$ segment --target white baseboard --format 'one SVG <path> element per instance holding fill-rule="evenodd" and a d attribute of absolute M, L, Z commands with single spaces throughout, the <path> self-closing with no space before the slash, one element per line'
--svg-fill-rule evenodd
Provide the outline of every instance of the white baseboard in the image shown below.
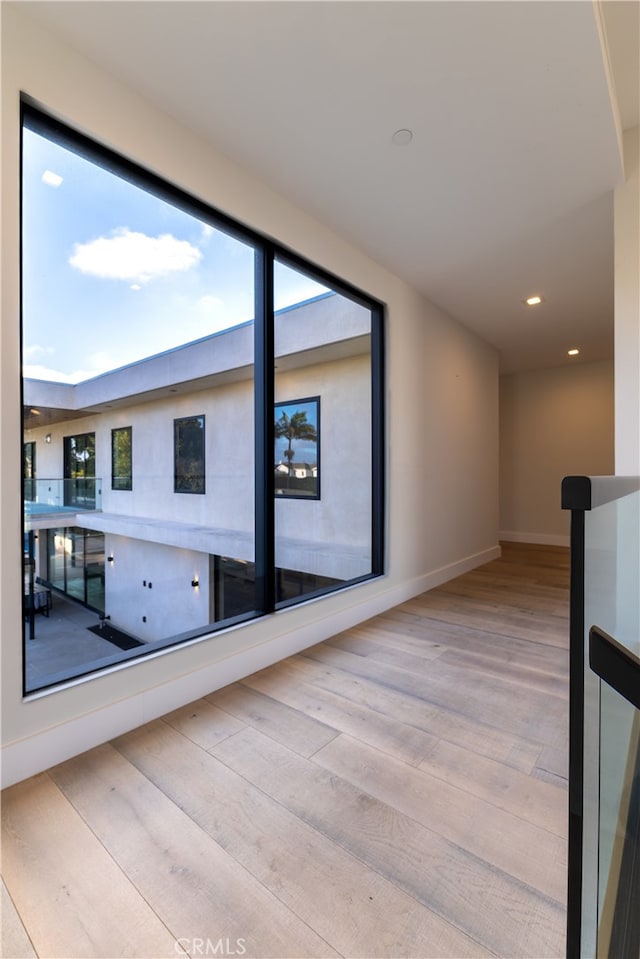
<path fill-rule="evenodd" d="M 382 590 L 375 595 L 338 612 L 324 616 L 320 614 L 304 626 L 283 633 L 274 639 L 234 653 L 226 658 L 138 694 L 3 746 L 0 767 L 0 787 L 4 788 L 29 777 L 191 702 L 218 689 L 307 648 L 407 600 L 500 556 L 500 547 L 496 546 L 467 557 L 398 586 Z M 273 615 L 282 617 L 283 627 L 286 623 L 286 610 Z"/>
<path fill-rule="evenodd" d="M 536 533 L 509 531 L 499 531 L 499 540 L 504 541 L 526 543 L 537 545 L 559 546 L 566 547 L 570 546 L 570 539 L 569 535 Z"/>

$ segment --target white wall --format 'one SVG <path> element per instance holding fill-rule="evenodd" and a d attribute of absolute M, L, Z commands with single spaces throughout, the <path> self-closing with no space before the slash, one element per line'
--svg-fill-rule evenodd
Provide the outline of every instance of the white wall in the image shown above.
<path fill-rule="evenodd" d="M 625 131 L 623 139 L 626 183 L 614 193 L 615 271 L 615 354 L 616 376 L 615 399 L 616 408 L 615 471 L 617 475 L 640 475 L 640 127 Z"/>
<path fill-rule="evenodd" d="M 105 556 L 114 555 L 113 563 L 105 563 L 105 612 L 111 619 L 113 625 L 143 641 L 148 642 L 202 627 L 210 621 L 209 594 L 209 555 L 190 550 L 175 548 L 115 535 L 105 535 Z M 196 590 L 190 585 L 195 576 L 200 584 Z"/>
<path fill-rule="evenodd" d="M 211 147 L 5 4 L 2 9 L 2 314 L 0 408 L 2 431 L 1 594 L 3 783 L 9 783 L 119 733 L 366 618 L 410 596 L 497 555 L 498 505 L 497 354 L 363 254 L 216 153 Z M 365 290 L 388 304 L 387 327 L 387 576 L 151 658 L 25 702 L 21 696 L 20 431 L 19 334 L 19 94 L 21 89 L 65 120 L 219 208 Z"/>
<path fill-rule="evenodd" d="M 501 539 L 568 546 L 569 514 L 560 507 L 561 481 L 565 475 L 607 475 L 613 473 L 614 421 L 614 379 L 612 362 L 598 362 L 500 376 L 500 535 Z"/>

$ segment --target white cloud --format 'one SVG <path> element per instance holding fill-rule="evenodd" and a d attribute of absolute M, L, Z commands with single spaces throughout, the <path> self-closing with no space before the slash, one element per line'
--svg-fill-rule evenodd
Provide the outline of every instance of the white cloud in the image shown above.
<path fill-rule="evenodd" d="M 96 371 L 87 371 L 79 370 L 69 374 L 58 370 L 41 365 L 25 364 L 23 367 L 23 374 L 25 378 L 55 382 L 74 384 L 90 378 L 96 375 Z"/>
<path fill-rule="evenodd" d="M 102 351 L 100 352 L 92 353 L 88 358 L 94 372 L 92 375 L 97 375 L 112 369 L 115 367 L 115 363 L 111 356 L 106 352 Z"/>
<path fill-rule="evenodd" d="M 204 295 L 197 300 L 196 305 L 199 311 L 206 313 L 218 312 L 224 305 L 223 300 L 213 295 Z"/>
<path fill-rule="evenodd" d="M 76 384 L 99 375 L 112 369 L 117 365 L 107 352 L 98 352 L 89 356 L 88 360 L 91 365 L 91 369 L 81 369 L 68 373 L 40 364 L 24 364 L 23 369 L 24 378 L 71 384 Z"/>
<path fill-rule="evenodd" d="M 44 347 L 38 344 L 32 344 L 32 345 L 24 347 L 23 354 L 25 359 L 34 359 L 43 356 L 53 354 L 55 351 L 53 347 Z"/>
<path fill-rule="evenodd" d="M 42 182 L 54 188 L 58 188 L 63 182 L 63 177 L 59 175 L 54 172 L 47 169 L 43 173 L 41 178 Z"/>
<path fill-rule="evenodd" d="M 146 283 L 154 277 L 188 270 L 201 260 L 203 254 L 188 241 L 179 240 L 169 233 L 154 237 L 122 227 L 114 230 L 109 237 L 101 237 L 84 244 L 75 244 L 69 264 L 81 272 L 102 278 L 134 281 L 138 284 Z"/>

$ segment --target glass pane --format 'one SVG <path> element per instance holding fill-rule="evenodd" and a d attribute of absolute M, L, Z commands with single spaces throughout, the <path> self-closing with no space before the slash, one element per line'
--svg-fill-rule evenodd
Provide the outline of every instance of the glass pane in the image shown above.
<path fill-rule="evenodd" d="M 371 311 L 280 260 L 275 266 L 275 455 L 276 602 L 283 603 L 338 586 L 372 573 L 372 500 Z"/>
<path fill-rule="evenodd" d="M 218 621 L 227 620 L 251 611 L 255 606 L 255 563 L 245 560 L 219 556 L 214 556 L 212 560 L 214 564 L 214 581 L 215 599 L 214 618 Z"/>
<path fill-rule="evenodd" d="M 598 956 L 624 956 L 632 954 L 623 947 L 627 925 L 632 918 L 637 922 L 640 917 L 640 888 L 633 873 L 633 860 L 638 852 L 637 822 L 634 822 L 633 808 L 637 820 L 640 797 L 640 715 L 633 705 L 601 680 L 600 780 L 598 859 Z"/>
<path fill-rule="evenodd" d="M 174 420 L 174 469 L 175 491 L 179 492 L 205 494 L 205 416 L 199 416 Z"/>
<path fill-rule="evenodd" d="M 65 506 L 86 509 L 95 509 L 96 502 L 95 479 L 95 433 L 64 437 L 64 474 Z"/>
<path fill-rule="evenodd" d="M 132 427 L 112 429 L 112 489 L 119 490 L 132 490 Z"/>
<path fill-rule="evenodd" d="M 640 634 L 640 613 L 638 587 L 640 580 L 640 551 L 638 547 L 638 532 L 640 528 L 640 493 L 636 492 L 611 501 L 585 513 L 585 633 L 584 748 L 582 949 L 584 955 L 596 955 L 599 917 L 605 894 L 603 884 L 608 882 L 609 862 L 613 845 L 611 824 L 617 814 L 615 795 L 621 784 L 619 764 L 629 738 L 629 727 L 614 704 L 618 693 L 603 689 L 601 701 L 600 679 L 589 667 L 588 636 L 591 626 L 596 625 L 637 654 Z M 618 747 L 606 746 L 607 752 L 601 751 L 601 720 L 604 724 L 602 735 L 615 738 L 618 719 L 620 723 Z M 603 775 L 612 785 L 613 793 L 600 791 Z"/>
<path fill-rule="evenodd" d="M 64 529 L 51 529 L 44 531 L 47 537 L 48 547 L 48 564 L 47 577 L 52 586 L 59 590 L 64 591 L 65 587 L 65 555 L 67 546 L 67 542 Z"/>
<path fill-rule="evenodd" d="M 85 536 L 85 568 L 86 590 L 86 604 L 100 612 L 105 612 L 105 559 L 104 546 L 105 538 L 103 533 L 87 530 Z"/>
<path fill-rule="evenodd" d="M 91 155 L 60 142 L 28 113 L 23 146 L 23 351 L 25 471 L 30 449 L 38 449 L 37 502 L 25 502 L 25 530 L 42 530 L 49 546 L 36 561 L 36 574 L 53 588 L 53 617 L 36 617 L 35 638 L 25 643 L 29 690 L 47 684 L 66 671 L 71 675 L 89 671 L 93 664 L 142 644 L 148 649 L 204 633 L 233 615 L 253 615 L 254 511 L 254 246 L 218 227 L 214 217 L 188 197 L 179 198 L 97 150 Z M 243 566 L 242 601 L 216 594 L 215 556 L 230 557 Z M 51 642 L 53 628 L 65 634 Z"/>
<path fill-rule="evenodd" d="M 35 442 L 26 442 L 23 446 L 23 466 L 24 492 L 25 500 L 30 501 L 34 501 L 36 497 L 35 479 L 36 477 L 36 447 Z"/>
<path fill-rule="evenodd" d="M 68 595 L 85 603 L 85 556 L 83 531 L 72 528 L 66 530 L 66 543 L 65 552 L 67 584 L 66 589 Z"/>

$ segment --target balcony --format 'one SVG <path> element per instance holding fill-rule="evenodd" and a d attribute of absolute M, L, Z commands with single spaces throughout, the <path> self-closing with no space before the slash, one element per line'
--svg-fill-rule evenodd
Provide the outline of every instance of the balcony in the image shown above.
<path fill-rule="evenodd" d="M 42 478 L 24 480 L 24 509 L 27 528 L 33 528 L 39 518 L 51 519 L 58 514 L 63 515 L 102 510 L 102 479 L 97 477 L 83 477 L 81 478 Z"/>

